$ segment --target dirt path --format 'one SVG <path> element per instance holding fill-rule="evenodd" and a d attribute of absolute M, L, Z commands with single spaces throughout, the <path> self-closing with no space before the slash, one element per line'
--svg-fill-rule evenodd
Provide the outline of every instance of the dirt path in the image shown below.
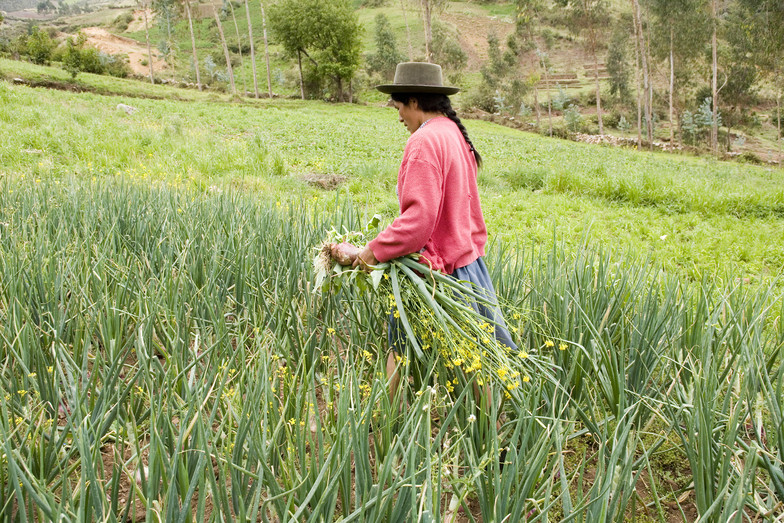
<path fill-rule="evenodd" d="M 146 46 L 134 40 L 120 36 L 115 35 L 100 27 L 89 27 L 81 30 L 87 37 L 87 44 L 105 53 L 113 55 L 127 55 L 129 60 L 129 66 L 134 74 L 142 76 L 149 75 L 149 66 L 145 65 L 148 59 L 147 49 Z M 152 51 L 153 59 L 153 68 L 154 72 L 159 72 L 167 67 L 166 63 L 161 59 L 157 50 L 153 47 Z"/>

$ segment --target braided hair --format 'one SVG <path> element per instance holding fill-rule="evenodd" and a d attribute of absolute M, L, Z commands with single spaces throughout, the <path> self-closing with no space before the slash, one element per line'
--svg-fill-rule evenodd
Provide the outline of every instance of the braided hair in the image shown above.
<path fill-rule="evenodd" d="M 466 129 L 452 107 L 451 102 L 447 95 L 438 93 L 392 93 L 391 98 L 395 101 L 407 105 L 412 98 L 417 100 L 419 109 L 425 112 L 433 112 L 442 114 L 454 122 L 458 127 L 475 158 L 478 167 L 482 167 L 482 159 L 469 137 Z"/>

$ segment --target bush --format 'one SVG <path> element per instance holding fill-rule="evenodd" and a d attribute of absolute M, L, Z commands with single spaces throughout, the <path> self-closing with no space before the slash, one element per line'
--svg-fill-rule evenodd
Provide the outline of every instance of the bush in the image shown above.
<path fill-rule="evenodd" d="M 133 12 L 125 12 L 116 17 L 114 21 L 112 22 L 112 26 L 118 30 L 119 32 L 123 32 L 127 30 L 130 24 L 134 19 Z"/>
<path fill-rule="evenodd" d="M 559 111 L 565 110 L 563 109 L 568 106 L 572 100 L 571 96 L 566 92 L 560 84 L 557 84 L 558 93 L 552 98 L 552 107 Z"/>
<path fill-rule="evenodd" d="M 585 124 L 584 120 L 580 112 L 578 107 L 571 103 L 564 112 L 564 119 L 566 126 L 569 131 L 574 133 L 583 131 Z"/>
<path fill-rule="evenodd" d="M 497 101 L 496 98 L 496 91 L 483 81 L 478 86 L 470 88 L 465 94 L 463 98 L 464 108 L 474 108 L 491 113 L 495 111 Z"/>
<path fill-rule="evenodd" d="M 52 53 L 56 45 L 47 32 L 43 31 L 36 27 L 33 32 L 26 38 L 26 54 L 33 63 L 41 65 L 47 64 L 51 61 Z"/>
<path fill-rule="evenodd" d="M 739 155 L 737 159 L 741 162 L 757 165 L 761 165 L 763 163 L 759 156 L 752 152 L 746 151 Z"/>

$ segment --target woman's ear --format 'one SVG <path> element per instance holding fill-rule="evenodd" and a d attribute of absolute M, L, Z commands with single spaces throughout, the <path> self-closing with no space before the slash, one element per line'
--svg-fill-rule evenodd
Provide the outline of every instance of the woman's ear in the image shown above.
<path fill-rule="evenodd" d="M 410 98 L 409 99 L 408 104 L 411 109 L 415 110 L 419 109 L 418 99 L 412 97 Z"/>

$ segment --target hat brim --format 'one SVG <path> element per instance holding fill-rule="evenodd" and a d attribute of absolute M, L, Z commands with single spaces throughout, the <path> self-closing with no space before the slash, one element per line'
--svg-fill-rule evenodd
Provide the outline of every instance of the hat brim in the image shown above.
<path fill-rule="evenodd" d="M 383 93 L 389 94 L 398 93 L 438 93 L 448 95 L 454 94 L 460 91 L 459 87 L 445 86 L 411 85 L 395 84 L 388 84 L 386 85 L 380 85 L 376 86 L 376 89 Z"/>

